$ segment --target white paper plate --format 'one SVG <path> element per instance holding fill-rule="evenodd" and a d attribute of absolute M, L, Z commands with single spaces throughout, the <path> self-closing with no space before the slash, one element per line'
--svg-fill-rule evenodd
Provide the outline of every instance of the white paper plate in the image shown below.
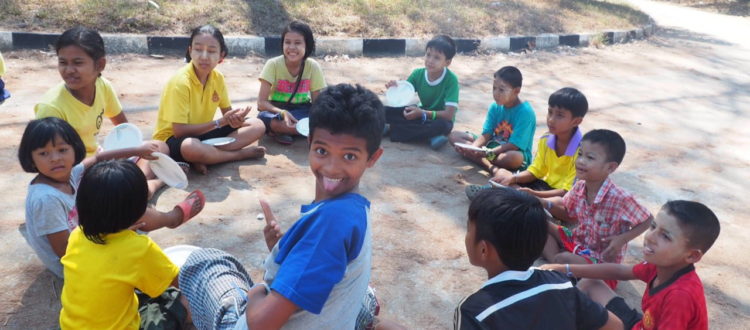
<path fill-rule="evenodd" d="M 387 89 L 385 94 L 388 105 L 392 107 L 403 107 L 409 105 L 412 101 L 414 97 L 415 90 L 413 86 L 410 82 L 401 80 L 403 81 L 398 81 L 396 86 L 391 87 Z"/>
<path fill-rule="evenodd" d="M 496 188 L 505 188 L 508 187 L 504 185 L 499 183 L 492 180 L 489 180 L 489 184 Z"/>
<path fill-rule="evenodd" d="M 175 188 L 182 189 L 187 188 L 188 184 L 187 176 L 176 162 L 168 156 L 159 152 L 155 152 L 151 154 L 159 159 L 149 161 L 149 165 L 157 177 L 162 180 L 168 185 Z"/>
<path fill-rule="evenodd" d="M 459 148 L 476 151 L 482 151 L 483 149 L 469 144 L 463 143 L 455 143 L 455 146 L 459 147 Z"/>
<path fill-rule="evenodd" d="M 201 142 L 205 144 L 216 146 L 221 146 L 229 144 L 235 141 L 236 141 L 236 139 L 232 137 L 217 137 L 219 138 L 215 138 L 203 140 Z"/>
<path fill-rule="evenodd" d="M 298 121 L 296 125 L 296 129 L 299 134 L 305 136 L 305 137 L 309 136 L 309 118 L 305 118 L 298 120 Z"/>
<path fill-rule="evenodd" d="M 172 262 L 179 267 L 182 267 L 192 252 L 196 251 L 196 250 L 200 249 L 199 247 L 190 245 L 177 245 L 164 249 L 163 251 Z"/>
<path fill-rule="evenodd" d="M 107 151 L 128 148 L 132 148 L 142 146 L 143 138 L 141 131 L 135 125 L 128 123 L 123 123 L 113 128 L 113 129 L 106 137 L 102 144 L 102 148 Z"/>

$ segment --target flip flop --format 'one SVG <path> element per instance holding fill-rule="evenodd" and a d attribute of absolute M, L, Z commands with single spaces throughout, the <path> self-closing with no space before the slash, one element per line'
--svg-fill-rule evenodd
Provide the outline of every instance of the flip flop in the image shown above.
<path fill-rule="evenodd" d="M 186 175 L 189 174 L 190 166 L 190 164 L 186 162 L 176 162 L 178 165 Z"/>
<path fill-rule="evenodd" d="M 483 190 L 489 189 L 493 187 L 489 184 L 485 184 L 487 185 L 470 185 L 465 188 L 465 192 L 469 200 L 473 200 L 476 195 Z"/>
<path fill-rule="evenodd" d="M 183 216 L 182 220 L 181 225 L 188 221 L 196 215 L 201 212 L 205 204 L 205 197 L 203 193 L 199 190 L 195 190 L 188 195 L 185 199 L 176 206 L 182 210 Z"/>

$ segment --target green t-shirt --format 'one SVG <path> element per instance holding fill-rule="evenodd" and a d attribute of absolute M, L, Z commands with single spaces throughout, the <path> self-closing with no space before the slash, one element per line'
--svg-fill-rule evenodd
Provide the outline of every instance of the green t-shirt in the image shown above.
<path fill-rule="evenodd" d="M 448 106 L 453 106 L 458 108 L 459 96 L 459 86 L 457 77 L 453 72 L 445 68 L 442 76 L 436 80 L 431 82 L 427 78 L 427 73 L 425 68 L 420 68 L 414 70 L 407 79 L 414 87 L 420 99 L 421 107 L 426 110 L 444 110 Z"/>
<path fill-rule="evenodd" d="M 287 102 L 295 88 L 297 77 L 290 74 L 285 64 L 283 55 L 269 59 L 266 63 L 259 78 L 268 82 L 272 85 L 268 101 Z M 305 66 L 300 85 L 291 103 L 296 104 L 311 103 L 311 93 L 320 90 L 326 86 L 323 74 L 320 66 L 315 60 L 308 58 L 305 62 Z"/>

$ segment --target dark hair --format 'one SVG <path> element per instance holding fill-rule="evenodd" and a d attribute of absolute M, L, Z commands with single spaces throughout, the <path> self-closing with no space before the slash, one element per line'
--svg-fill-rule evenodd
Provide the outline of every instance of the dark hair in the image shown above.
<path fill-rule="evenodd" d="M 310 111 L 309 122 L 310 138 L 312 138 L 316 128 L 323 128 L 328 130 L 333 134 L 349 134 L 366 140 L 368 156 L 370 156 L 380 147 L 385 121 L 385 115 L 382 103 L 374 93 L 359 84 L 355 85 L 341 83 L 334 86 L 329 86 L 322 91 L 313 104 Z"/>
<path fill-rule="evenodd" d="M 104 42 L 100 34 L 95 30 L 81 26 L 77 26 L 67 30 L 57 39 L 55 46 L 55 50 L 58 54 L 61 49 L 68 46 L 77 46 L 84 50 L 85 53 L 95 61 L 99 60 L 105 56 L 105 49 Z"/>
<path fill-rule="evenodd" d="M 85 236 L 91 241 L 98 244 L 105 244 L 104 236 L 122 231 L 134 224 L 145 213 L 148 197 L 148 189 L 146 178 L 141 170 L 132 162 L 125 160 L 112 160 L 98 163 L 86 170 L 80 183 L 76 197 L 76 207 L 78 211 L 79 224 Z"/>
<path fill-rule="evenodd" d="M 525 192 L 507 188 L 493 188 L 481 191 L 471 202 L 468 212 L 469 221 L 475 222 L 476 228 L 476 243 L 482 240 L 486 241 L 494 246 L 505 266 L 512 270 L 526 271 L 541 254 L 547 239 L 547 222 L 545 213 L 541 204 L 538 199 Z"/>
<path fill-rule="evenodd" d="M 315 41 L 311 27 L 307 24 L 303 22 L 298 20 L 294 20 L 287 25 L 284 29 L 281 35 L 281 41 L 283 46 L 284 39 L 287 33 L 291 32 L 295 32 L 300 34 L 303 36 L 305 44 L 305 53 L 303 57 L 303 64 L 306 59 L 314 54 L 315 50 Z"/>
<path fill-rule="evenodd" d="M 520 70 L 513 66 L 505 66 L 500 69 L 494 73 L 494 78 L 499 79 L 505 82 L 514 88 L 521 87 L 523 78 Z"/>
<path fill-rule="evenodd" d="M 432 49 L 437 51 L 441 53 L 445 56 L 446 60 L 451 60 L 455 56 L 456 52 L 456 47 L 455 43 L 451 37 L 447 35 L 438 35 L 430 40 L 426 45 L 425 49 Z"/>
<path fill-rule="evenodd" d="M 28 123 L 22 136 L 21 142 L 18 151 L 18 159 L 24 171 L 31 173 L 37 173 L 38 171 L 33 161 L 32 152 L 38 148 L 42 148 L 50 142 L 55 143 L 55 138 L 58 136 L 73 148 L 75 156 L 75 164 L 79 163 L 86 157 L 86 150 L 83 142 L 73 127 L 65 121 L 56 117 L 48 117 L 46 118 L 33 120 Z"/>
<path fill-rule="evenodd" d="M 585 95 L 575 88 L 566 87 L 558 90 L 551 94 L 548 101 L 548 105 L 551 107 L 556 107 L 570 111 L 573 117 L 584 117 L 588 109 L 588 103 Z"/>
<path fill-rule="evenodd" d="M 622 137 L 617 133 L 613 131 L 605 129 L 597 129 L 588 132 L 583 136 L 582 141 L 587 141 L 599 144 L 603 146 L 607 155 L 607 161 L 612 162 L 621 163 L 624 157 L 626 150 L 626 144 Z"/>
<path fill-rule="evenodd" d="M 685 232 L 688 242 L 688 247 L 700 249 L 705 254 L 710 248 L 716 240 L 720 232 L 720 224 L 718 218 L 708 207 L 701 203 L 692 201 L 680 200 L 674 200 L 666 203 L 663 208 L 667 213 L 676 218 L 681 229 Z"/>
<path fill-rule="evenodd" d="M 190 53 L 190 48 L 195 37 L 202 34 L 206 34 L 210 35 L 218 41 L 220 47 L 220 51 L 222 58 L 228 54 L 228 49 L 225 42 L 223 35 L 220 30 L 212 25 L 208 24 L 193 29 L 190 38 L 188 46 L 185 57 L 186 58 L 186 62 L 190 62 L 192 59 Z"/>

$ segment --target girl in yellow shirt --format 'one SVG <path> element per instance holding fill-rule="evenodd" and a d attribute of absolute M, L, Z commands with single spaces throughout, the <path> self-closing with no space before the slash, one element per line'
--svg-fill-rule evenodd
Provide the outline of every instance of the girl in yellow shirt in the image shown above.
<path fill-rule="evenodd" d="M 262 158 L 265 154 L 265 147 L 249 146 L 260 138 L 264 132 L 264 126 L 260 120 L 253 118 L 244 119 L 252 108 L 232 109 L 223 75 L 215 67 L 222 62 L 228 50 L 221 32 L 211 25 L 204 25 L 193 30 L 185 58 L 189 63 L 179 70 L 169 81 L 162 94 L 154 139 L 165 141 L 169 147 L 170 156 L 175 160 L 190 162 L 197 171 L 205 174 L 207 170 L 206 165 L 222 163 L 236 160 Z M 203 143 L 203 141 L 226 137 L 234 138 L 214 144 Z M 222 117 L 214 119 L 217 107 L 222 111 Z"/>
<path fill-rule="evenodd" d="M 114 126 L 128 121 L 111 83 L 100 75 L 106 65 L 105 49 L 103 39 L 97 31 L 80 26 L 65 31 L 58 40 L 55 46 L 58 59 L 58 71 L 64 81 L 47 91 L 35 108 L 36 118 L 55 117 L 65 120 L 74 128 L 84 142 L 87 156 L 92 156 L 99 151 L 97 139 L 104 117 L 108 117 Z M 148 179 L 149 197 L 165 184 L 155 176 L 148 165 L 148 161 L 142 158 L 137 163 Z M 160 141 L 147 141 L 157 146 L 157 152 L 168 153 L 167 145 Z"/>

